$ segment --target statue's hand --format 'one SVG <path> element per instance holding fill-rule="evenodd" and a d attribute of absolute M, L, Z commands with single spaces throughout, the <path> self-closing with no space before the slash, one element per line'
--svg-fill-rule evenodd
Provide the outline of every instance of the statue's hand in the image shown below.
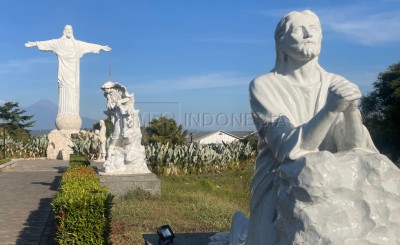
<path fill-rule="evenodd" d="M 359 99 L 355 100 L 350 102 L 348 107 L 347 108 L 344 112 L 350 112 L 357 111 L 358 109 Z"/>
<path fill-rule="evenodd" d="M 346 110 L 356 110 L 358 102 L 361 97 L 361 93 L 356 85 L 344 79 L 343 80 L 339 80 L 332 83 L 330 87 L 326 106 L 329 111 L 336 112 L 342 112 Z"/>
<path fill-rule="evenodd" d="M 112 50 L 107 44 L 106 46 L 102 46 L 101 49 L 105 51 L 111 51 Z"/>
<path fill-rule="evenodd" d="M 25 45 L 26 47 L 30 47 L 37 46 L 37 42 L 31 42 L 29 41 L 25 43 Z"/>

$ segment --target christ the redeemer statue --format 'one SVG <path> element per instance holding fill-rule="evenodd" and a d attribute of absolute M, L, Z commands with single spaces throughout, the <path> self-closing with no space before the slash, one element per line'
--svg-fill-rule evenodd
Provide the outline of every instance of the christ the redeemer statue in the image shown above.
<path fill-rule="evenodd" d="M 60 130 L 64 129 L 71 130 L 79 130 L 82 124 L 79 114 L 80 84 L 80 59 L 87 53 L 98 53 L 102 50 L 107 51 L 111 51 L 110 47 L 76 40 L 73 35 L 73 30 L 71 25 L 65 25 L 62 38 L 44 41 L 30 42 L 25 43 L 25 47 L 30 47 L 37 46 L 40 51 L 52 51 L 58 56 L 58 91 L 59 95 L 58 102 L 58 112 L 56 120 L 56 127 Z"/>

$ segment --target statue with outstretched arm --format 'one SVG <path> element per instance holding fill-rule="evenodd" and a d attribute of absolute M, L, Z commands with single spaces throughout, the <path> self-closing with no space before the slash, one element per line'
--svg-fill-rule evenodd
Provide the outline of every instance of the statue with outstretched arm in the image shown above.
<path fill-rule="evenodd" d="M 80 41 L 74 38 L 72 26 L 66 25 L 64 29 L 63 35 L 61 38 L 44 41 L 30 42 L 25 43 L 25 47 L 32 47 L 36 46 L 40 51 L 52 51 L 58 58 L 58 112 L 56 120 L 56 125 L 57 129 L 68 129 L 79 130 L 82 123 L 79 114 L 80 86 L 80 59 L 87 53 L 94 53 L 99 54 L 100 50 L 107 51 L 111 51 L 111 47 Z"/>

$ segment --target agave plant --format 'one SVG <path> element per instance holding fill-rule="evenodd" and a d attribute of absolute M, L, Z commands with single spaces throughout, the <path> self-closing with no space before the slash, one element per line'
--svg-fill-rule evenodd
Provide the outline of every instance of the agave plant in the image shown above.
<path fill-rule="evenodd" d="M 153 144 L 146 146 L 146 157 L 149 167 L 154 171 L 160 173 L 179 173 L 194 173 L 198 172 L 222 170 L 245 163 L 252 159 L 255 153 L 250 144 L 245 144 L 241 142 L 237 142 L 229 144 L 219 144 L 203 145 L 195 143 L 192 143 L 188 145 L 163 145 L 159 143 Z"/>
<path fill-rule="evenodd" d="M 72 149 L 74 153 L 75 154 L 79 154 L 85 157 L 89 160 L 93 160 L 98 158 L 100 150 L 99 140 L 95 133 L 91 131 L 85 131 L 83 130 L 79 132 L 79 135 L 78 139 L 74 139 L 72 140 L 73 144 Z"/>
<path fill-rule="evenodd" d="M 48 142 L 47 136 L 43 135 L 45 136 L 34 137 L 25 142 L 15 140 L 8 136 L 5 137 L 5 147 L 4 145 L 2 140 L 0 144 L 0 148 L 1 152 L 4 152 L 4 146 L 6 149 L 6 153 L 8 157 L 15 158 L 24 158 L 28 157 L 31 158 L 44 157 L 45 155 Z"/>

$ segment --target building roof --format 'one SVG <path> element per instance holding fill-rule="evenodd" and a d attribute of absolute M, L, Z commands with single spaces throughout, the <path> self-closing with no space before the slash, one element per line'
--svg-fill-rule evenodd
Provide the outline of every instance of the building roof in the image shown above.
<path fill-rule="evenodd" d="M 210 131 L 194 132 L 187 135 L 186 142 L 188 143 L 193 142 L 197 142 L 215 133 L 219 132 L 230 136 L 238 139 L 238 140 L 246 138 L 246 137 L 255 133 L 257 132 L 255 131 L 234 131 L 226 132 L 221 130 L 217 130 L 215 131 Z"/>

